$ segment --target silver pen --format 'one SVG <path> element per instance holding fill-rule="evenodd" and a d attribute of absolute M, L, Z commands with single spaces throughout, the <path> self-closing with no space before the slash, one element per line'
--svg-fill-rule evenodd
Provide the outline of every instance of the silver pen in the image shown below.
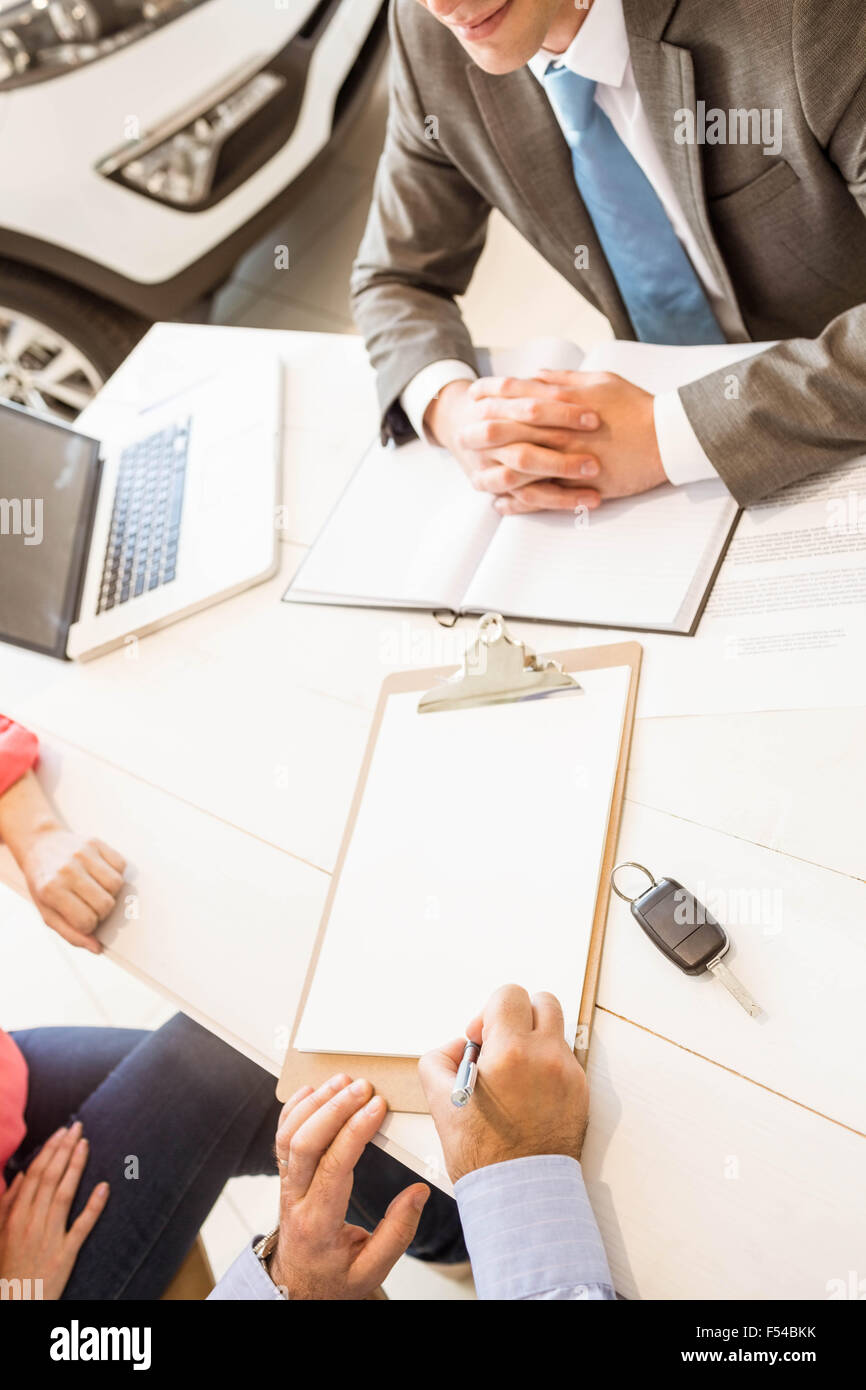
<path fill-rule="evenodd" d="M 451 1103 L 459 1108 L 465 1106 L 471 1098 L 475 1087 L 478 1071 L 477 1063 L 480 1052 L 480 1045 L 467 1040 L 451 1094 Z"/>

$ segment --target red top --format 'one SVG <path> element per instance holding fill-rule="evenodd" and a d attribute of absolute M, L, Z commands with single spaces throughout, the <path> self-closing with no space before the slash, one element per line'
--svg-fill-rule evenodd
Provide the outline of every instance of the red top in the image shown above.
<path fill-rule="evenodd" d="M 33 767 L 38 759 L 38 741 L 35 735 L 0 713 L 0 796 L 4 793 L 29 770 Z"/>
<path fill-rule="evenodd" d="M 11 1037 L 0 1029 L 0 1195 L 6 1188 L 3 1171 L 8 1160 L 19 1146 L 25 1134 L 24 1113 L 27 1096 L 27 1069 L 23 1056 Z M 38 758 L 38 741 L 33 734 L 0 714 L 0 796 L 34 766 Z"/>
<path fill-rule="evenodd" d="M 3 1170 L 10 1157 L 15 1153 L 25 1135 L 24 1112 L 27 1098 L 28 1082 L 27 1067 L 23 1056 L 12 1038 L 0 1029 L 0 1195 L 5 1191 L 6 1185 Z"/>

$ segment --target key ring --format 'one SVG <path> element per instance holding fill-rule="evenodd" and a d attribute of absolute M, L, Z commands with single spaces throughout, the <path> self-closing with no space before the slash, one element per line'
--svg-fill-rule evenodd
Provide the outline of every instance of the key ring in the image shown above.
<path fill-rule="evenodd" d="M 650 881 L 650 886 L 655 886 L 657 882 L 654 877 L 646 867 L 634 861 L 624 861 L 612 869 L 610 875 L 610 884 L 617 896 L 622 900 L 630 904 L 636 900 L 642 894 L 637 894 L 632 897 L 628 896 L 617 887 L 615 879 L 616 874 L 622 869 L 628 867 L 633 867 L 644 873 Z"/>

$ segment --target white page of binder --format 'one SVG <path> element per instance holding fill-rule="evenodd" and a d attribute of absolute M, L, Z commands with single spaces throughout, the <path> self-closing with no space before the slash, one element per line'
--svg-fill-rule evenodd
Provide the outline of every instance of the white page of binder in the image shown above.
<path fill-rule="evenodd" d="M 567 1039 L 574 1041 L 617 765 L 630 673 L 627 666 L 578 673 L 583 691 L 516 703 L 418 715 L 419 691 L 392 696 L 386 706 L 367 781 L 295 1044 L 299 1050 L 413 1056 L 460 1034 L 497 986 L 511 982 L 557 994 L 564 1007 Z"/>
<path fill-rule="evenodd" d="M 430 447 L 416 440 L 399 449 L 371 446 L 314 547 L 309 551 L 296 580 L 297 596 L 303 599 L 450 607 L 458 611 L 467 585 L 500 521 L 489 494 L 473 493 L 456 461 L 446 451 Z"/>
<path fill-rule="evenodd" d="M 493 609 L 512 615 L 573 622 L 588 614 L 598 624 L 629 623 L 639 628 L 688 626 L 739 508 L 721 481 L 704 481 L 679 487 L 664 485 L 643 496 L 607 500 L 598 511 L 577 519 L 570 512 L 550 511 L 503 518 L 464 596 L 464 606 L 472 612 Z"/>

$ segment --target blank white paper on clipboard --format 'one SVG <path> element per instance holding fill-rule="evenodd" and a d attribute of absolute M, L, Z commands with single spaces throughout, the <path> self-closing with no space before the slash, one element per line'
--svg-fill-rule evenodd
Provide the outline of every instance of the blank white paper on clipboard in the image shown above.
<path fill-rule="evenodd" d="M 394 694 L 388 701 L 315 972 L 294 1043 L 299 1050 L 413 1057 L 459 1034 L 497 986 L 510 982 L 555 993 L 564 1005 L 568 1042 L 574 1043 L 629 686 L 630 668 L 622 666 L 578 672 L 582 690 L 535 700 L 418 715 L 418 691 Z"/>

